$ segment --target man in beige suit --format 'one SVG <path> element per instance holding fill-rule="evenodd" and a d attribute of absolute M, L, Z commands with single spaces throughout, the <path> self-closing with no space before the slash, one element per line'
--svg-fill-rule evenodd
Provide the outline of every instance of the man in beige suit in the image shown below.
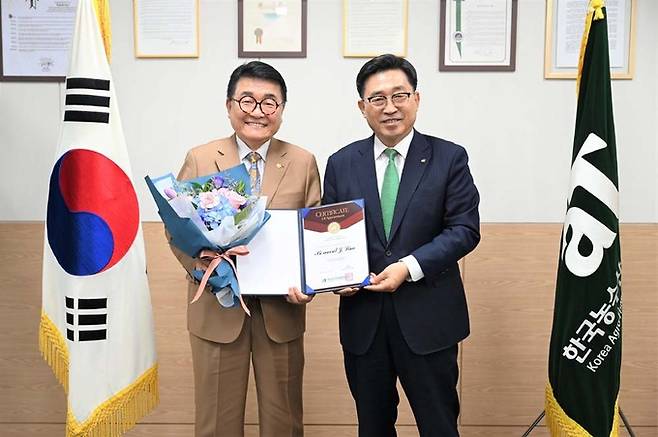
<path fill-rule="evenodd" d="M 303 436 L 302 410 L 303 336 L 305 329 L 305 304 L 312 299 L 295 288 L 289 288 L 287 296 L 244 297 L 252 317 L 247 316 L 239 305 L 232 308 L 221 307 L 215 296 L 206 290 L 198 301 L 188 305 L 188 326 L 193 359 L 195 386 L 195 436 L 200 437 L 238 437 L 243 435 L 246 398 L 250 360 L 253 364 L 257 391 L 261 437 Z M 272 138 L 279 129 L 286 100 L 286 85 L 280 73 L 268 64 L 254 61 L 238 67 L 230 77 L 227 92 L 226 107 L 235 135 L 190 149 L 178 176 L 179 180 L 193 178 L 221 171 L 243 163 L 250 172 L 253 190 L 267 196 L 268 209 L 291 209 L 320 205 L 320 184 L 317 166 L 314 156 L 300 147 Z M 176 256 L 189 273 L 201 261 L 188 257 L 171 245 Z M 198 286 L 188 274 L 188 302 L 192 299 Z"/>

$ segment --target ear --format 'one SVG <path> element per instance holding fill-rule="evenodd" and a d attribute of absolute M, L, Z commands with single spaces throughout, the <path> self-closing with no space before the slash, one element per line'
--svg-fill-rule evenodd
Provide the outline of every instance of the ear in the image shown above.
<path fill-rule="evenodd" d="M 415 102 L 416 100 L 416 105 L 419 105 L 420 101 L 420 94 L 419 92 L 415 92 L 414 96 Z"/>
<path fill-rule="evenodd" d="M 365 118 L 365 104 L 363 100 L 359 100 L 357 103 L 360 111 L 363 115 Z"/>
<path fill-rule="evenodd" d="M 226 104 L 227 114 L 230 114 L 231 106 L 232 102 L 233 103 L 231 99 L 227 98 L 226 100 Z"/>

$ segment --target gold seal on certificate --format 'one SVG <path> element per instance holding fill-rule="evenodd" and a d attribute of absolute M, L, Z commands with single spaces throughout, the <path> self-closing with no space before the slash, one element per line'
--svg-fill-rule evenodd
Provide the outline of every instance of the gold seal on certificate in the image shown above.
<path fill-rule="evenodd" d="M 308 294 L 366 285 L 369 277 L 369 271 L 363 199 L 297 210 L 267 210 L 271 215 L 270 219 L 249 244 L 250 253 L 237 259 L 237 275 L 240 282 L 241 293 L 245 295 L 265 295 L 286 294 L 289 287 L 296 287 Z M 268 280 L 262 281 L 265 276 Z"/>
<path fill-rule="evenodd" d="M 333 222 L 328 225 L 328 230 L 329 232 L 334 234 L 340 231 L 341 227 L 339 223 L 337 222 Z"/>

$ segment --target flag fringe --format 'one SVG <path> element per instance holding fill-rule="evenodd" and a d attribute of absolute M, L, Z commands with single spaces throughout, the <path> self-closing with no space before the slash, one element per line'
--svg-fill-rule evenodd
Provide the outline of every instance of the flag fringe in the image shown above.
<path fill-rule="evenodd" d="M 545 421 L 552 437 L 592 437 L 590 433 L 565 413 L 554 396 L 550 383 L 546 383 L 545 411 L 546 415 Z M 618 403 L 617 399 L 614 409 L 614 417 L 610 437 L 618 437 L 619 424 Z"/>
<path fill-rule="evenodd" d="M 604 6 L 603 0 L 590 0 L 588 7 L 588 12 L 586 16 L 585 25 L 580 47 L 576 84 L 576 93 L 579 94 L 580 84 L 582 76 L 582 70 L 584 62 L 584 58 L 591 26 L 593 20 L 603 19 L 604 15 L 602 9 Z"/>
<path fill-rule="evenodd" d="M 93 2 L 94 8 L 98 22 L 101 35 L 108 63 L 111 61 L 111 28 L 109 4 L 109 0 L 94 0 Z"/>
<path fill-rule="evenodd" d="M 42 355 L 45 360 L 51 368 L 55 376 L 66 392 L 68 392 L 68 374 L 69 364 L 68 349 L 65 340 L 56 326 L 42 310 L 39 331 L 39 348 Z"/>
<path fill-rule="evenodd" d="M 159 402 L 158 379 L 158 368 L 156 364 L 145 372 L 134 382 L 98 406 L 85 422 L 79 424 L 68 408 L 66 437 L 118 437 L 134 426 L 143 417 L 153 410 Z"/>

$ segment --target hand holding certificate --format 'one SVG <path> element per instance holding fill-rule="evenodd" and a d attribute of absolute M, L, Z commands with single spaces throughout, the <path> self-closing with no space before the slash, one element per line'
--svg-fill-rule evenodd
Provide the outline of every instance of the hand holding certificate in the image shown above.
<path fill-rule="evenodd" d="M 360 287 L 369 283 L 369 273 L 363 199 L 298 210 L 269 210 L 271 217 L 268 223 L 250 243 L 250 253 L 238 260 L 237 273 L 244 294 L 267 295 L 283 294 L 291 287 L 296 287 L 309 295 L 319 292 L 340 290 L 346 287 Z"/>

